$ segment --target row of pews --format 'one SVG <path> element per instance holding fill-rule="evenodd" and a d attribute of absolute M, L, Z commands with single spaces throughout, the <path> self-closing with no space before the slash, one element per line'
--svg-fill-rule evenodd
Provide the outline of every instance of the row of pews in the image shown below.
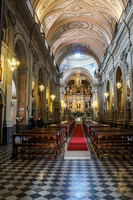
<path fill-rule="evenodd" d="M 91 144 L 93 148 L 97 154 L 100 159 L 101 159 L 102 156 L 123 156 L 123 158 L 127 155 L 133 155 L 133 131 L 128 131 L 128 130 L 115 127 L 110 127 L 107 125 L 96 122 L 90 121 L 84 121 L 83 124 L 84 129 L 88 137 L 90 137 Z"/>
<path fill-rule="evenodd" d="M 58 155 L 57 154 L 64 145 L 67 138 L 70 134 L 72 130 L 75 125 L 75 121 L 71 121 L 67 122 L 64 122 L 56 124 L 52 124 L 50 125 L 46 128 L 39 128 L 21 132 L 23 133 L 14 133 L 12 136 L 13 145 L 12 146 L 12 156 L 13 158 L 21 154 L 22 156 L 26 154 L 31 155 L 45 155 L 51 157 L 55 157 Z"/>

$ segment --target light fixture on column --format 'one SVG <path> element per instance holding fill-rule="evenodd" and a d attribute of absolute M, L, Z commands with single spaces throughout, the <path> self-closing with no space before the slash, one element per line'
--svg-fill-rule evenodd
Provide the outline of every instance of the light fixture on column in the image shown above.
<path fill-rule="evenodd" d="M 12 60 L 8 59 L 8 67 L 13 71 L 18 67 L 19 63 L 17 60 L 14 59 L 16 58 L 12 58 Z"/>
<path fill-rule="evenodd" d="M 56 96 L 53 94 L 51 96 L 52 101 L 54 101 L 54 100 Z"/>
<path fill-rule="evenodd" d="M 105 92 L 104 95 L 107 99 L 108 95 L 109 97 L 109 93 Z"/>
<path fill-rule="evenodd" d="M 62 108 L 66 108 L 67 104 L 62 100 L 61 101 L 61 106 Z"/>
<path fill-rule="evenodd" d="M 117 89 L 120 89 L 122 86 L 121 80 L 120 82 L 119 80 L 116 84 Z"/>
<path fill-rule="evenodd" d="M 45 87 L 42 83 L 40 86 L 39 84 L 39 88 L 41 92 L 45 89 Z"/>
<path fill-rule="evenodd" d="M 94 111 L 97 111 L 97 101 L 96 100 L 92 103 L 92 107 L 96 110 Z"/>

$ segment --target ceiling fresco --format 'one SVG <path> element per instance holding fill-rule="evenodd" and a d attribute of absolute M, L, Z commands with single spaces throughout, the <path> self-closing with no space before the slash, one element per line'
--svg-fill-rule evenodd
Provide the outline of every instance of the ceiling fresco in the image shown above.
<path fill-rule="evenodd" d="M 59 66 L 63 59 L 69 55 L 73 54 L 78 52 L 90 55 L 95 59 L 99 66 L 103 59 L 107 48 L 110 43 L 112 39 L 116 24 L 120 17 L 122 12 L 126 6 L 128 0 L 31 0 L 31 3 L 35 12 L 36 13 L 43 27 L 48 45 L 51 47 L 56 62 Z"/>

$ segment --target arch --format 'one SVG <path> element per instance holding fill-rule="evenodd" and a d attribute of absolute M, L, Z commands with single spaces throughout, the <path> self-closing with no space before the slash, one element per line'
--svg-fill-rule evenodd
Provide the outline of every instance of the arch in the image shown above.
<path fill-rule="evenodd" d="M 40 84 L 43 84 L 43 69 L 41 64 L 40 64 L 38 72 L 38 80 Z"/>
<path fill-rule="evenodd" d="M 43 94 L 41 90 L 39 88 L 38 95 L 38 116 L 42 117 L 43 115 L 42 107 L 43 105 Z M 42 64 L 39 65 L 38 76 L 38 88 L 39 86 L 39 85 L 43 85 L 43 80 L 44 82 L 43 75 L 43 71 Z"/>
<path fill-rule="evenodd" d="M 66 72 L 63 79 L 67 81 L 68 79 L 69 81 L 70 75 L 71 77 L 74 73 L 75 75 L 75 71 L 81 71 L 81 74 L 84 74 L 87 78 L 89 82 L 91 82 L 93 78 L 92 77 L 92 76 L 88 70 L 84 68 L 80 67 L 76 67 L 72 68 Z"/>
<path fill-rule="evenodd" d="M 16 59 L 18 59 L 20 62 L 20 66 L 24 66 L 28 68 L 29 68 L 29 55 L 28 48 L 26 42 L 24 38 L 21 34 L 16 34 L 14 40 L 14 52 Z"/>
<path fill-rule="evenodd" d="M 117 90 L 116 88 L 117 102 L 117 113 L 120 113 L 123 107 L 123 93 L 122 78 L 122 71 L 120 66 L 118 66 L 116 72 L 116 86 Z"/>
<path fill-rule="evenodd" d="M 110 83 L 108 79 L 107 83 L 107 87 L 106 90 L 108 94 L 107 101 L 107 111 L 110 111 Z"/>
<path fill-rule="evenodd" d="M 6 11 L 4 9 L 3 18 L 3 26 L 2 35 L 2 39 L 7 45 L 8 43 L 8 29 L 9 23 Z"/>
<path fill-rule="evenodd" d="M 36 114 L 36 105 L 35 101 L 32 101 L 32 111 L 31 116 L 32 114 L 35 118 Z"/>

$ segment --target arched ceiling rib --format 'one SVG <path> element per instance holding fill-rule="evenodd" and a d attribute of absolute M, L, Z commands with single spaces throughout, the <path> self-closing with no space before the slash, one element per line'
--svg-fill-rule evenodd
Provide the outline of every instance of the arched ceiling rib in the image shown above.
<path fill-rule="evenodd" d="M 112 39 L 115 28 L 116 23 L 119 19 L 122 12 L 125 8 L 128 0 L 31 0 L 35 13 L 37 13 L 39 19 L 44 29 L 46 39 L 49 45 L 52 49 L 56 62 L 60 63 L 63 56 L 67 56 L 73 52 L 78 52 L 76 51 L 87 53 L 89 54 L 91 51 L 91 55 L 98 61 L 98 64 L 102 62 L 107 47 L 110 43 Z"/>

